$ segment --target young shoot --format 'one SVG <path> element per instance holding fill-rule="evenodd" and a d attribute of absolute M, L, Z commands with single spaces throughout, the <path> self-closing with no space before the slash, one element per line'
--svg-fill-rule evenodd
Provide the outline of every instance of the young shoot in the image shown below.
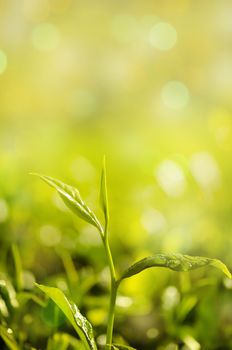
<path fill-rule="evenodd" d="M 155 267 L 162 267 L 177 271 L 188 271 L 209 265 L 215 267 L 220 270 L 229 278 L 231 278 L 231 274 L 226 265 L 219 260 L 205 257 L 183 255 L 181 254 L 154 254 L 153 256 L 147 257 L 137 262 L 128 268 L 117 278 L 114 264 L 109 243 L 109 233 L 108 229 L 109 225 L 109 212 L 107 190 L 105 158 L 104 157 L 101 177 L 100 192 L 100 203 L 104 216 L 104 226 L 100 221 L 95 214 L 87 205 L 81 197 L 79 191 L 75 188 L 49 176 L 38 174 L 32 174 L 40 177 L 45 182 L 56 190 L 66 205 L 70 208 L 73 213 L 97 229 L 100 235 L 105 252 L 110 275 L 110 290 L 105 350 L 116 349 L 134 349 L 131 347 L 113 343 L 113 333 L 115 312 L 115 308 L 117 293 L 119 286 L 122 281 L 139 273 L 148 268 Z M 47 295 L 63 312 L 74 328 L 82 342 L 85 350 L 97 350 L 97 346 L 93 334 L 93 328 L 89 321 L 81 314 L 77 306 L 68 300 L 60 289 L 37 284 L 37 287 Z"/>

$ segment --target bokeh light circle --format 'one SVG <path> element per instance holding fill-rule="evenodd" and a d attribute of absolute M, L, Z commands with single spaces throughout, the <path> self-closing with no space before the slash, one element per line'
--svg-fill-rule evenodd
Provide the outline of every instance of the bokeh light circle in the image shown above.
<path fill-rule="evenodd" d="M 157 49 L 164 51 L 168 50 L 172 48 L 173 48 L 177 41 L 177 33 L 175 27 L 168 23 L 163 22 L 159 22 L 152 27 L 150 31 L 150 37 L 149 37 L 151 45 Z"/>
<path fill-rule="evenodd" d="M 42 23 L 36 26 L 35 26 L 32 32 L 32 43 L 35 48 L 41 51 L 50 51 L 56 49 L 59 44 L 60 38 L 59 30 L 58 30 L 56 26 L 50 23 Z"/>
<path fill-rule="evenodd" d="M 182 82 L 178 81 L 170 81 L 163 87 L 161 95 L 163 103 L 168 107 L 172 109 L 181 109 L 185 107 L 188 103 L 190 98 L 188 89 L 187 88 Z"/>

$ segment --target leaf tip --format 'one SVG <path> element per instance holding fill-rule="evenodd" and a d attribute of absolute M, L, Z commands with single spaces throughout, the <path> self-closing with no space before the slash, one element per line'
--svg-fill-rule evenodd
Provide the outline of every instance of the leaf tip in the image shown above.
<path fill-rule="evenodd" d="M 211 265 L 217 268 L 223 272 L 229 279 L 232 279 L 232 275 L 228 268 L 227 267 L 223 262 L 218 259 L 213 259 L 211 263 Z"/>
<path fill-rule="evenodd" d="M 44 175 L 34 172 L 29 172 L 29 175 L 35 176 L 41 178 L 45 177 L 44 176 Z"/>

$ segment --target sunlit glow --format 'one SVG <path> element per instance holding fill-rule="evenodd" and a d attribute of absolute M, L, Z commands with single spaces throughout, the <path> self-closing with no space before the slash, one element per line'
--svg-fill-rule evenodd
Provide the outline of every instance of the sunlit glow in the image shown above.
<path fill-rule="evenodd" d="M 116 305 L 117 303 L 117 306 L 124 308 L 126 308 L 132 305 L 133 303 L 132 298 L 124 296 L 120 296 L 120 294 L 117 298 Z"/>
<path fill-rule="evenodd" d="M 166 220 L 163 214 L 157 210 L 156 210 L 153 208 L 149 208 L 142 214 L 141 221 L 141 222 L 144 228 L 151 234 L 157 233 L 165 229 L 167 225 Z"/>
<path fill-rule="evenodd" d="M 94 326 L 102 325 L 102 324 L 106 318 L 106 311 L 102 308 L 95 308 L 93 309 L 88 311 L 87 313 L 87 317 Z"/>
<path fill-rule="evenodd" d="M 54 25 L 50 23 L 43 23 L 34 27 L 33 31 L 32 32 L 32 43 L 35 48 L 41 51 L 49 51 L 53 50 L 58 47 L 60 40 L 60 36 L 58 28 Z"/>
<path fill-rule="evenodd" d="M 190 164 L 191 171 L 195 179 L 200 186 L 204 189 L 211 190 L 215 190 L 219 187 L 221 182 L 220 171 L 217 163 L 213 156 L 207 152 L 201 152 L 193 155 L 191 159 Z"/>
<path fill-rule="evenodd" d="M 81 229 L 81 233 L 78 239 L 79 242 L 85 246 L 97 246 L 101 244 L 101 242 L 98 235 L 96 234 L 96 230 L 93 226 L 87 225 Z"/>
<path fill-rule="evenodd" d="M 189 101 L 189 92 L 187 88 L 182 82 L 176 81 L 170 81 L 163 87 L 161 95 L 163 103 L 164 103 L 168 108 L 176 110 L 184 108 L 188 103 Z"/>
<path fill-rule="evenodd" d="M 23 322 L 27 325 L 31 324 L 33 321 L 33 317 L 28 313 L 26 314 L 25 314 L 23 318 Z"/>
<path fill-rule="evenodd" d="M 24 271 L 23 272 L 23 276 L 24 288 L 28 290 L 30 290 L 34 288 L 35 282 L 35 278 L 34 276 L 30 271 L 26 270 Z"/>
<path fill-rule="evenodd" d="M 105 346 L 106 340 L 106 335 L 104 334 L 102 334 L 98 336 L 97 339 L 97 343 L 101 346 Z"/>
<path fill-rule="evenodd" d="M 67 292 L 68 288 L 67 281 L 66 283 L 65 279 L 61 278 L 57 278 L 59 279 L 56 279 L 56 286 L 61 290 L 64 292 Z"/>
<path fill-rule="evenodd" d="M 227 110 L 219 107 L 214 109 L 210 112 L 209 117 L 208 124 L 209 130 L 213 135 L 214 136 L 217 143 L 221 148 L 225 149 L 232 148 L 232 117 L 231 113 Z"/>
<path fill-rule="evenodd" d="M 77 119 L 84 119 L 92 115 L 96 109 L 97 107 L 97 98 L 93 92 L 89 90 L 83 89 L 77 89 L 72 92 L 69 97 L 67 103 L 67 108 L 70 115 Z"/>
<path fill-rule="evenodd" d="M 158 182 L 161 187 L 166 193 L 168 195 L 172 197 L 177 197 L 183 194 L 186 188 L 186 182 L 183 170 L 181 168 L 178 164 L 173 161 L 169 160 L 165 160 L 160 164 L 158 168 L 155 172 L 155 176 Z"/>
<path fill-rule="evenodd" d="M 6 53 L 2 50 L 0 50 L 0 74 L 4 73 L 7 67 L 7 57 Z"/>
<path fill-rule="evenodd" d="M 179 304 L 180 298 L 180 294 L 176 287 L 174 286 L 170 286 L 166 288 L 162 296 L 163 307 L 168 310 L 173 308 Z"/>
<path fill-rule="evenodd" d="M 140 21 L 140 26 L 141 34 L 147 34 L 148 30 L 150 33 L 151 28 L 159 21 L 159 18 L 157 16 L 151 15 L 147 15 L 143 17 L 142 17 Z"/>
<path fill-rule="evenodd" d="M 41 227 L 39 234 L 40 239 L 42 244 L 46 246 L 55 246 L 60 243 L 61 239 L 61 234 L 60 230 L 56 227 L 51 225 L 45 225 Z"/>
<path fill-rule="evenodd" d="M 138 24 L 136 19 L 133 15 L 121 14 L 123 15 L 118 15 L 113 18 L 111 28 L 113 37 L 119 41 L 122 42 L 128 42 L 134 39 L 136 36 L 138 29 Z"/>
<path fill-rule="evenodd" d="M 169 230 L 165 236 L 165 240 L 164 238 L 162 246 L 164 252 L 171 253 L 175 252 L 177 253 L 183 249 L 186 249 L 186 245 L 189 245 L 191 241 L 191 237 L 187 236 L 186 238 L 186 230 L 180 227 L 176 227 Z"/>
<path fill-rule="evenodd" d="M 8 206 L 5 200 L 4 199 L 0 199 L 0 222 L 3 222 L 7 220 L 9 212 Z"/>
<path fill-rule="evenodd" d="M 199 350 L 201 349 L 201 345 L 191 336 L 190 335 L 186 335 L 183 340 L 184 340 L 185 344 L 187 345 L 188 349 L 193 350 Z"/>
<path fill-rule="evenodd" d="M 48 17 L 50 10 L 50 5 L 48 0 L 23 0 L 23 4 L 22 7 L 23 13 L 26 18 L 31 21 L 36 22 L 44 20 Z"/>
<path fill-rule="evenodd" d="M 5 302 L 1 297 L 0 302 L 0 308 L 2 316 L 7 318 L 8 316 L 9 318 L 9 313 Z"/>
<path fill-rule="evenodd" d="M 62 13 L 69 8 L 72 3 L 73 0 L 50 0 L 50 4 L 52 12 L 58 13 Z"/>
<path fill-rule="evenodd" d="M 150 33 L 150 41 L 151 45 L 157 49 L 165 51 L 170 49 L 173 48 L 177 41 L 177 34 L 176 30 L 171 24 L 163 22 L 159 22 L 152 27 Z"/>
<path fill-rule="evenodd" d="M 159 334 L 159 330 L 156 328 L 151 328 L 147 330 L 146 334 L 149 339 L 153 339 L 157 337 Z"/>
<path fill-rule="evenodd" d="M 224 285 L 227 289 L 231 289 L 232 291 L 232 279 L 226 278 L 223 280 Z"/>
<path fill-rule="evenodd" d="M 78 158 L 74 159 L 72 163 L 71 164 L 71 171 L 74 177 L 79 181 L 84 182 L 88 182 L 93 180 L 96 175 L 96 171 L 94 167 L 90 162 L 89 160 L 84 157 L 80 156 Z"/>
<path fill-rule="evenodd" d="M 159 22 L 159 18 L 153 15 L 146 15 L 141 18 L 139 25 L 140 34 L 140 38 L 144 41 L 150 46 L 150 32 L 152 27 L 158 22 Z"/>

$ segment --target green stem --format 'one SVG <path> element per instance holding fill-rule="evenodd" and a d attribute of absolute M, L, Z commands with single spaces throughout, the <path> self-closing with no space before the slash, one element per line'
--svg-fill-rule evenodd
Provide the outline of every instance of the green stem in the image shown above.
<path fill-rule="evenodd" d="M 115 309 L 116 300 L 117 294 L 117 286 L 116 282 L 112 283 L 111 283 L 110 302 L 108 316 L 107 334 L 106 337 L 106 350 L 110 350 L 111 348 L 113 332 L 114 323 Z"/>
<path fill-rule="evenodd" d="M 108 239 L 104 239 L 103 241 L 105 249 L 107 259 L 110 271 L 111 281 L 111 285 L 113 280 L 114 283 L 116 280 L 116 276 L 113 260 L 111 252 L 108 241 Z"/>
<path fill-rule="evenodd" d="M 105 234 L 101 235 L 105 250 L 108 264 L 110 271 L 111 284 L 110 285 L 110 301 L 108 313 L 107 333 L 106 338 L 106 345 L 105 350 L 110 350 L 111 348 L 113 332 L 114 321 L 115 307 L 117 294 L 117 290 L 118 284 L 116 280 L 116 276 L 113 259 L 112 256 L 108 240 L 108 220 L 106 220 L 105 229 L 104 228 L 104 233 Z"/>

